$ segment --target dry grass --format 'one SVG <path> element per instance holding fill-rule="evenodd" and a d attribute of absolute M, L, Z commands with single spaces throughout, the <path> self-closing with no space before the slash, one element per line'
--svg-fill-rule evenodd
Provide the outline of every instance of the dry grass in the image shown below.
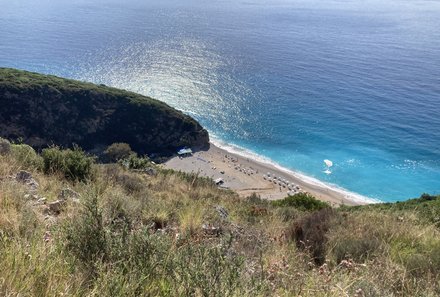
<path fill-rule="evenodd" d="M 26 197 L 29 191 L 28 187 L 9 178 L 24 167 L 11 155 L 0 157 L 0 296 L 436 296 L 440 295 L 440 236 L 438 228 L 418 219 L 418 214 L 409 210 L 396 212 L 371 209 L 353 211 L 343 209 L 334 211 L 333 220 L 319 213 L 302 211 L 292 206 L 274 206 L 255 197 L 241 199 L 232 192 L 217 189 L 210 180 L 201 179 L 196 176 L 159 170 L 157 176 L 128 171 L 117 165 L 95 165 L 96 175 L 93 180 L 85 183 L 71 182 L 58 175 L 45 175 L 36 168 L 28 168 L 39 184 L 38 195 L 54 202 L 62 189 L 68 187 L 80 193 L 80 203 L 69 202 L 58 217 L 44 213 L 45 205 L 35 205 L 35 201 Z M 320 258 L 317 266 L 312 243 L 317 245 Z M 219 214 L 219 207 L 227 211 L 227 218 Z M 297 243 L 308 239 L 306 248 Z M 302 237 L 295 233 L 297 227 L 301 227 Z"/>

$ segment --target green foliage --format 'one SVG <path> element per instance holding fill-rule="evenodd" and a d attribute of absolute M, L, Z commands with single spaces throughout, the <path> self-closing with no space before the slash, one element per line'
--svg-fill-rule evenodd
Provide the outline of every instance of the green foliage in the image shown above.
<path fill-rule="evenodd" d="M 65 245 L 66 250 L 71 254 L 82 264 L 86 267 L 94 268 L 97 262 L 105 257 L 107 253 L 107 243 L 106 234 L 103 223 L 102 212 L 98 206 L 97 197 L 93 195 L 86 200 L 82 214 L 79 217 L 75 218 L 75 223 L 68 224 L 63 231 L 65 237 L 63 241 Z"/>
<path fill-rule="evenodd" d="M 58 173 L 62 173 L 66 179 L 77 181 L 87 181 L 92 175 L 92 167 L 94 163 L 94 158 L 87 155 L 82 149 L 75 145 L 73 149 L 62 150 L 57 147 L 53 147 L 42 150 L 43 165 L 43 169 L 46 174 Z"/>
<path fill-rule="evenodd" d="M 86 150 L 96 149 L 103 144 L 108 145 L 117 142 L 125 142 L 130 144 L 131 148 L 140 154 L 152 154 L 168 156 L 176 152 L 179 147 L 186 146 L 207 146 L 209 142 L 208 132 L 196 121 L 190 117 L 160 101 L 124 90 L 47 75 L 6 68 L 0 68 L 0 117 L 3 121 L 0 136 L 13 139 L 22 138 L 27 140 L 35 148 L 40 150 L 53 144 L 68 148 L 72 143 L 76 143 Z"/>
<path fill-rule="evenodd" d="M 238 287 L 242 286 L 241 275 L 243 268 L 243 258 L 235 256 L 231 257 L 227 255 L 228 242 L 217 245 L 212 245 L 208 243 L 176 245 L 171 238 L 160 233 L 153 234 L 150 229 L 144 226 L 134 229 L 131 223 L 133 219 L 122 200 L 112 199 L 102 206 L 98 206 L 98 199 L 94 194 L 87 198 L 82 211 L 75 217 L 66 223 L 61 233 L 62 237 L 60 243 L 68 258 L 73 257 L 74 261 L 71 265 L 81 267 L 89 276 L 89 281 L 104 295 L 125 296 L 164 295 L 191 296 L 197 295 L 206 296 L 233 296 Z"/>
<path fill-rule="evenodd" d="M 318 200 L 311 195 L 307 193 L 299 193 L 292 196 L 289 196 L 281 200 L 272 201 L 272 205 L 276 207 L 294 207 L 300 210 L 307 211 L 315 211 L 330 207 L 328 203 Z"/>
<path fill-rule="evenodd" d="M 381 241 L 377 238 L 373 236 L 368 236 L 368 234 L 364 234 L 364 236 L 360 237 L 354 236 L 350 236 L 340 237 L 333 247 L 332 252 L 335 258 L 336 263 L 340 263 L 342 260 L 346 260 L 351 259 L 358 263 L 364 262 L 374 256 L 381 248 Z"/>
<path fill-rule="evenodd" d="M 150 160 L 147 156 L 141 157 L 136 156 L 138 155 L 132 154 L 127 159 L 121 160 L 120 159 L 121 162 L 126 168 L 131 169 L 140 170 L 149 168 L 153 165 L 152 164 Z"/>
<path fill-rule="evenodd" d="M 43 161 L 41 157 L 37 154 L 33 148 L 28 145 L 24 144 L 13 144 L 12 143 L 11 148 L 12 155 L 19 164 L 25 169 L 37 169 L 37 170 L 41 169 L 43 165 Z"/>
<path fill-rule="evenodd" d="M 234 296 L 240 284 L 240 274 L 243 268 L 243 260 L 239 257 L 227 257 L 222 247 L 213 247 L 206 245 L 196 246 L 198 245 L 186 245 L 170 264 L 169 268 L 171 273 L 169 281 L 173 279 L 179 280 L 176 282 L 170 282 L 174 287 L 172 291 L 177 292 L 179 296 L 193 296 L 197 295 L 204 296 Z"/>
<path fill-rule="evenodd" d="M 406 201 L 393 203 L 383 203 L 373 204 L 351 207 L 343 207 L 344 211 L 353 212 L 362 212 L 370 210 L 383 212 L 386 213 L 393 213 L 398 215 L 408 213 L 408 211 L 415 213 L 421 222 L 427 224 L 433 224 L 440 228 L 440 196 L 431 195 L 423 193 L 420 198 L 410 199 Z"/>
<path fill-rule="evenodd" d="M 111 162 L 116 162 L 120 160 L 125 159 L 135 154 L 132 150 L 129 144 L 125 143 L 114 143 L 108 147 L 104 152 L 104 154 L 107 160 Z"/>
<path fill-rule="evenodd" d="M 425 241 L 414 241 L 410 236 L 401 236 L 396 238 L 390 243 L 391 247 L 391 257 L 398 262 L 402 263 L 407 270 L 412 276 L 419 277 L 426 275 L 432 275 L 436 277 L 440 276 L 440 239 L 435 237 Z"/>
<path fill-rule="evenodd" d="M 243 198 L 229 191 L 218 189 L 211 179 L 192 174 L 161 169 L 148 162 L 149 175 L 128 169 L 118 164 L 95 165 L 94 176 L 88 183 L 75 183 L 65 179 L 66 167 L 90 157 L 78 149 L 68 150 L 51 148 L 44 151 L 47 175 L 34 174 L 40 185 L 37 195 L 47 197 L 50 202 L 67 185 L 79 193 L 81 203 L 69 198 L 60 214 L 47 213 L 45 206 L 28 194 L 28 186 L 0 176 L 0 268 L 0 295 L 13 296 L 170 296 L 438 296 L 440 292 L 440 231 L 435 225 L 440 198 L 425 194 L 419 199 L 398 203 L 355 207 L 325 208 L 315 211 L 315 201 L 307 196 L 297 199 L 291 197 L 275 202 L 265 200 L 256 195 Z M 0 169 L 3 176 L 11 175 L 17 166 L 16 158 L 1 156 Z M 71 162 L 65 162 L 68 154 L 76 156 Z"/>

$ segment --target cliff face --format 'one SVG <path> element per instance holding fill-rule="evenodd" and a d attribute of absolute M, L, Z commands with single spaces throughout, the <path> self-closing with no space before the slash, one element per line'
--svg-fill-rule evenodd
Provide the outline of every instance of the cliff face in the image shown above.
<path fill-rule="evenodd" d="M 140 154 L 149 154 L 153 153 L 165 156 L 174 153 L 179 147 L 186 146 L 202 148 L 209 146 L 209 139 L 208 132 L 197 122 L 190 117 L 157 100 L 137 94 L 113 88 L 56 77 L 12 69 L 0 68 L 0 137 L 11 139 L 21 139 L 26 143 L 38 149 L 54 144 L 69 148 L 74 143 L 88 150 L 105 147 L 115 142 L 124 142 L 129 143 L 133 150 Z"/>

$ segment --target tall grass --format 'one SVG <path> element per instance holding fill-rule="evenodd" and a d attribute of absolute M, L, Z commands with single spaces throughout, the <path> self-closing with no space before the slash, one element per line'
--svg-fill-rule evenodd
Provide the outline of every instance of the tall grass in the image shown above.
<path fill-rule="evenodd" d="M 26 185 L 15 181 L 11 176 L 26 165 L 26 160 L 8 152 L 8 156 L 0 156 L 0 278 L 0 296 L 438 296 L 440 292 L 440 236 L 438 228 L 432 219 L 423 219 L 419 208 L 401 204 L 397 210 L 388 206 L 313 210 L 308 207 L 317 203 L 307 198 L 304 205 L 298 202 L 274 205 L 254 195 L 245 200 L 230 191 L 219 189 L 211 181 L 194 175 L 156 169 L 156 176 L 130 170 L 123 166 L 90 164 L 95 178 L 78 182 L 54 171 L 44 174 L 36 167 L 27 167 L 39 184 L 37 195 L 46 197 L 50 201 L 55 200 L 62 188 L 69 187 L 80 193 L 80 203 L 70 201 L 59 215 L 49 215 L 44 211 L 45 207 L 26 195 L 29 191 Z M 430 214 L 436 211 L 437 198 L 419 203 L 429 203 Z M 226 217 L 219 209 L 227 211 Z"/>

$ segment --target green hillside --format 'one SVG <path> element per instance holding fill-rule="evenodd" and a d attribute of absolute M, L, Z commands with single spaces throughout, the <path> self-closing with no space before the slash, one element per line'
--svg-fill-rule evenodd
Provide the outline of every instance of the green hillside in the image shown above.
<path fill-rule="evenodd" d="M 122 160 L 117 164 L 97 164 L 78 148 L 64 151 L 55 148 L 45 149 L 39 156 L 29 146 L 12 144 L 0 138 L 0 296 L 257 296 L 440 296 L 440 197 L 424 195 L 420 198 L 405 202 L 333 209 L 307 195 L 294 196 L 276 203 L 263 200 L 254 195 L 244 199 L 233 192 L 217 188 L 212 180 L 193 175 L 170 171 L 138 158 L 136 162 Z"/>
<path fill-rule="evenodd" d="M 99 150 L 113 143 L 120 142 L 129 143 L 133 150 L 141 154 L 148 154 L 169 155 L 182 146 L 205 147 L 210 143 L 208 133 L 193 119 L 159 101 L 138 94 L 104 86 L 56 77 L 12 69 L 0 68 L 0 136 L 13 140 L 20 140 L 38 149 L 54 144 L 69 148 L 75 143 L 87 150 Z"/>

